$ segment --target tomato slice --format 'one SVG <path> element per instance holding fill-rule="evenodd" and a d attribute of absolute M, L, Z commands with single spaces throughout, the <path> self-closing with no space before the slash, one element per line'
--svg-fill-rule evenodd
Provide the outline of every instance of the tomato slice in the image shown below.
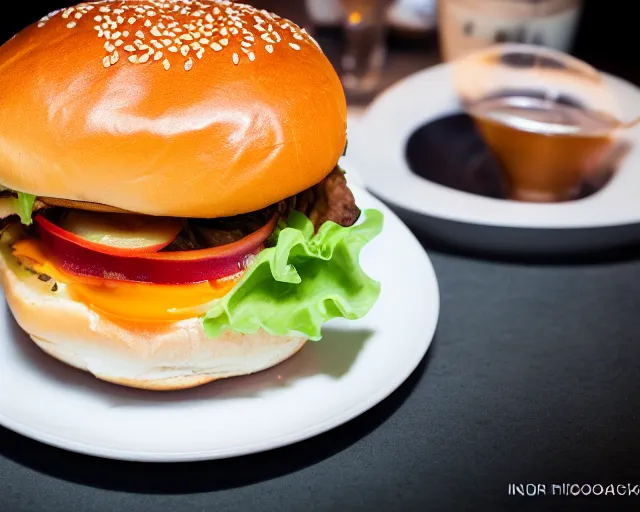
<path fill-rule="evenodd" d="M 256 231 L 233 243 L 208 249 L 129 255 L 113 254 L 110 248 L 97 250 L 95 244 L 57 226 L 40 214 L 35 216 L 44 250 L 49 258 L 64 271 L 76 275 L 110 280 L 162 284 L 186 284 L 217 280 L 240 273 L 251 263 L 252 257 L 262 250 L 265 242 L 275 229 L 279 214 L 275 213 L 268 223 Z"/>

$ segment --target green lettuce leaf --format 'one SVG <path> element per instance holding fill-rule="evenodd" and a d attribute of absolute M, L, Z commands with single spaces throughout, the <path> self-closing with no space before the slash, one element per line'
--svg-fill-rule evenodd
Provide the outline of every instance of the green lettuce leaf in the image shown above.
<path fill-rule="evenodd" d="M 32 213 L 34 204 L 36 199 L 35 195 L 19 192 L 17 192 L 17 197 L 14 202 L 14 207 L 16 212 L 19 216 L 23 224 L 28 225 L 32 224 Z"/>
<path fill-rule="evenodd" d="M 274 234 L 271 246 L 262 251 L 231 292 L 215 301 L 203 320 L 206 336 L 215 337 L 228 330 L 249 334 L 262 330 L 275 335 L 303 335 L 314 341 L 320 340 L 322 324 L 334 318 L 358 319 L 367 314 L 379 297 L 381 286 L 364 272 L 359 263 L 360 250 L 381 232 L 383 224 L 383 214 L 376 210 L 364 210 L 365 221 L 346 228 L 332 222 L 325 222 L 315 235 L 311 221 L 299 212 L 291 211 L 286 225 L 280 225 Z"/>

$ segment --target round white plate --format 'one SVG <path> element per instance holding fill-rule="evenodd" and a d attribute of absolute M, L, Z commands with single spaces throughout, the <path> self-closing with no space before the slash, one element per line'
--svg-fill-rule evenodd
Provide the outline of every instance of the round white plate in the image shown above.
<path fill-rule="evenodd" d="M 426 32 L 435 29 L 437 24 L 436 0 L 396 0 L 389 8 L 387 12 L 387 21 L 390 26 L 399 30 L 403 30 L 421 32 Z"/>
<path fill-rule="evenodd" d="M 451 243 L 486 250 L 534 252 L 577 251 L 603 249 L 640 240 L 640 203 L 637 192 L 640 188 L 640 126 L 626 134 L 633 144 L 622 165 L 607 186 L 588 198 L 564 203 L 538 204 L 494 199 L 455 190 L 426 180 L 411 172 L 405 158 L 406 143 L 414 131 L 429 121 L 462 111 L 454 88 L 450 64 L 441 64 L 415 74 L 396 84 L 379 96 L 357 121 L 350 119 L 348 156 L 350 163 L 357 171 L 368 189 L 396 209 L 410 225 Z M 640 89 L 616 77 L 604 75 L 618 99 L 623 112 L 636 113 L 640 104 Z"/>
<path fill-rule="evenodd" d="M 405 225 L 386 206 L 361 189 L 352 185 L 359 207 L 380 209 L 386 215 L 383 233 L 362 250 L 361 263 L 367 272 L 382 283 L 381 298 L 365 318 L 357 321 L 332 321 L 325 327 L 323 340 L 309 343 L 294 357 L 274 368 L 254 375 L 215 382 L 192 390 L 167 393 L 146 392 L 110 385 L 55 361 L 40 351 L 18 327 L 6 305 L 0 308 L 0 390 L 0 424 L 26 436 L 65 449 L 102 457 L 138 461 L 171 462 L 216 459 L 258 452 L 297 442 L 327 431 L 361 414 L 387 397 L 413 372 L 427 352 L 435 331 L 439 313 L 439 294 L 436 276 L 427 254 Z"/>

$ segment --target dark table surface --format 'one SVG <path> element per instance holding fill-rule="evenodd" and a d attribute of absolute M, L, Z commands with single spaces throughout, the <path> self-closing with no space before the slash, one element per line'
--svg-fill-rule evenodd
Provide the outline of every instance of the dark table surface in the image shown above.
<path fill-rule="evenodd" d="M 528 261 L 500 260 L 450 253 L 423 240 L 435 266 L 442 294 L 442 309 L 438 330 L 430 352 L 413 376 L 392 396 L 363 416 L 333 431 L 297 445 L 262 454 L 223 461 L 173 465 L 132 464 L 101 460 L 53 449 L 0 428 L 0 512 L 100 512 L 129 511 L 144 512 L 368 510 L 638 510 L 640 497 L 593 497 L 551 496 L 554 484 L 640 485 L 640 337 L 640 257 L 636 249 L 593 257 L 584 255 L 583 261 Z M 594 56 L 592 62 L 635 81 L 636 69 L 587 42 L 579 44 Z M 547 496 L 521 497 L 508 495 L 509 483 L 546 486 Z M 598 20 L 591 10 L 587 19 Z"/>

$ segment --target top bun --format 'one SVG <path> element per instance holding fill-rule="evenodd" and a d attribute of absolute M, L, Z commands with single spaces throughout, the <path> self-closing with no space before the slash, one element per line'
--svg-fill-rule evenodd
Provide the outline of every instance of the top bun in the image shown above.
<path fill-rule="evenodd" d="M 213 218 L 255 211 L 296 194 L 320 182 L 335 166 L 346 146 L 346 103 L 341 83 L 333 67 L 310 35 L 289 20 L 248 6 L 224 1 L 146 0 L 100 1 L 56 11 L 19 33 L 0 48 L 0 185 L 39 196 L 98 203 L 129 211 L 152 215 Z"/>

